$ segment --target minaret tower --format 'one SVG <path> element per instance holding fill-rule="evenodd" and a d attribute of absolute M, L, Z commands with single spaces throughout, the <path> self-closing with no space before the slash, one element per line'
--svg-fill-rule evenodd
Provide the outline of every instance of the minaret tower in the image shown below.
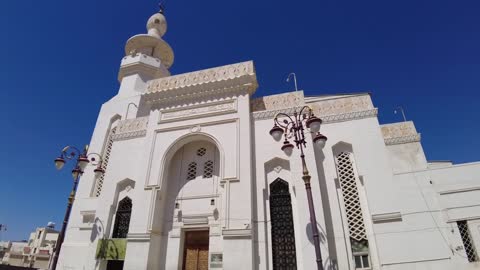
<path fill-rule="evenodd" d="M 174 59 L 174 54 L 172 49 L 167 42 L 162 39 L 167 30 L 167 22 L 162 9 L 159 12 L 150 17 L 147 23 L 147 34 L 139 34 L 132 37 L 127 41 L 125 48 L 125 56 L 122 60 L 118 78 L 121 84 L 119 92 L 119 96 L 125 97 L 139 94 L 144 92 L 146 84 L 149 80 L 170 76 L 169 68 L 172 66 Z"/>

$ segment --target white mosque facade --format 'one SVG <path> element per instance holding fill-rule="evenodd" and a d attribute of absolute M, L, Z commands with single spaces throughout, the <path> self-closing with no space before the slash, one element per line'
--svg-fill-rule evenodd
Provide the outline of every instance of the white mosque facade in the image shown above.
<path fill-rule="evenodd" d="M 478 250 L 480 246 L 480 163 L 456 164 L 449 162 L 428 162 L 422 148 L 420 135 L 411 121 L 383 125 L 379 124 L 376 109 L 368 93 L 330 95 L 307 97 L 300 91 L 252 99 L 257 87 L 254 63 L 250 61 L 172 76 L 168 69 L 173 63 L 173 51 L 162 38 L 167 29 L 165 17 L 159 12 L 148 20 L 148 34 L 133 36 L 127 43 L 119 74 L 120 92 L 102 106 L 90 144 L 90 150 L 102 154 L 105 174 L 97 178 L 91 169 L 87 169 L 81 178 L 60 256 L 57 269 L 193 270 L 204 269 L 246 270 L 317 269 L 316 258 L 306 190 L 302 175 L 302 164 L 298 147 L 288 156 L 280 149 L 284 143 L 273 140 L 269 133 L 276 115 L 281 112 L 290 115 L 306 106 L 323 121 L 320 132 L 329 138 L 324 147 L 315 147 L 310 133 L 306 130 L 305 161 L 311 176 L 311 190 L 319 234 L 323 269 L 447 270 L 456 269 L 480 269 Z"/>

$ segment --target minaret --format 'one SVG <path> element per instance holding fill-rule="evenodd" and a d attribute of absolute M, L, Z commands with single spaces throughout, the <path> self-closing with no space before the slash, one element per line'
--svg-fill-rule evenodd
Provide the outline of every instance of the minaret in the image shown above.
<path fill-rule="evenodd" d="M 130 38 L 127 42 L 125 48 L 125 56 L 122 60 L 118 78 L 121 84 L 119 92 L 119 96 L 128 96 L 137 95 L 144 92 L 146 87 L 146 83 L 150 80 L 168 76 L 170 76 L 169 68 L 172 66 L 174 59 L 173 49 L 161 38 L 167 32 L 167 22 L 162 10 L 150 17 L 146 25 L 148 33 L 136 35 Z"/>

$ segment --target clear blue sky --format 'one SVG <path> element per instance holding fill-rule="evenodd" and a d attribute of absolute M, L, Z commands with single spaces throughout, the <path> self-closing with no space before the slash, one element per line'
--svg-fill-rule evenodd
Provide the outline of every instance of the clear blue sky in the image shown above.
<path fill-rule="evenodd" d="M 174 50 L 176 58 L 171 70 L 174 74 L 254 59 L 260 86 L 256 95 L 266 95 L 292 90 L 293 86 L 285 82 L 286 75 L 293 71 L 297 73 L 300 87 L 307 95 L 371 91 L 382 123 L 399 121 L 402 117 L 392 113 L 397 105 L 404 106 L 408 119 L 414 120 L 423 137 L 423 144 L 429 160 L 450 159 L 457 163 L 479 160 L 480 143 L 479 110 L 480 86 L 480 29 L 480 1 L 411 0 L 397 1 L 320 0 L 274 1 L 245 0 L 241 1 L 210 0 L 206 1 L 168 0 L 166 13 L 170 29 L 165 37 Z M 125 42 L 132 35 L 145 32 L 146 19 L 157 10 L 157 1 L 95 0 L 71 1 L 59 0 L 3 0 L 0 5 L 0 103 L 2 130 L 0 134 L 0 222 L 8 225 L 8 231 L 2 234 L 2 239 L 26 239 L 30 230 L 54 220 L 60 226 L 71 184 L 69 171 L 56 172 L 52 161 L 64 145 L 71 144 L 80 146 L 89 142 L 100 105 L 114 95 L 118 90 L 117 73 Z"/>

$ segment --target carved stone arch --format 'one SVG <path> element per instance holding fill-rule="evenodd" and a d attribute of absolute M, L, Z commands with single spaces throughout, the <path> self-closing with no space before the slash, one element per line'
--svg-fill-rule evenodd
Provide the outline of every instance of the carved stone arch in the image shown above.
<path fill-rule="evenodd" d="M 336 144 L 332 146 L 332 150 L 333 154 L 335 157 L 342 153 L 343 152 L 353 153 L 353 148 L 352 144 L 345 142 L 341 141 Z"/>
<path fill-rule="evenodd" d="M 132 189 L 136 188 L 135 187 L 136 182 L 133 180 L 129 178 L 125 178 L 117 183 L 116 188 L 117 193 L 128 188 L 129 186 Z"/>
<path fill-rule="evenodd" d="M 211 143 L 216 147 L 219 154 L 219 163 L 218 167 L 219 169 L 219 173 L 218 177 L 223 180 L 224 172 L 224 165 L 225 153 L 223 148 L 218 139 L 214 136 L 208 133 L 202 132 L 197 132 L 193 133 L 187 134 L 176 139 L 167 149 L 161 159 L 161 165 L 158 182 L 161 189 L 163 185 L 162 179 L 167 177 L 170 166 L 171 161 L 173 157 L 177 152 L 180 149 L 187 144 L 191 142 L 198 141 L 206 141 Z"/>
<path fill-rule="evenodd" d="M 290 171 L 290 162 L 287 160 L 282 158 L 276 157 L 275 157 L 266 162 L 265 161 L 264 167 L 265 165 L 265 171 L 268 175 L 269 172 L 275 171 L 278 173 L 282 170 Z"/>

